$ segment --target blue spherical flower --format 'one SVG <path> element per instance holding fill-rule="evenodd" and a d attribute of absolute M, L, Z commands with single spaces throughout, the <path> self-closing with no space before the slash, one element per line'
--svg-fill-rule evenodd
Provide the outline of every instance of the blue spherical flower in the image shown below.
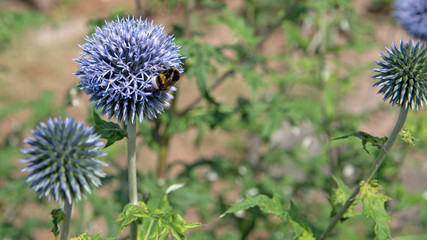
<path fill-rule="evenodd" d="M 34 130 L 32 130 L 33 137 L 27 137 L 24 141 L 32 147 L 20 149 L 22 152 L 31 156 L 20 161 L 24 163 L 29 163 L 30 165 L 22 169 L 22 172 L 31 172 L 24 181 L 31 182 L 30 189 L 38 193 L 40 198 L 46 198 L 61 202 L 66 200 L 71 204 L 73 200 L 80 199 L 85 192 L 90 193 L 93 188 L 101 185 L 100 178 L 104 177 L 105 173 L 98 168 L 101 166 L 107 166 L 104 162 L 94 159 L 99 156 L 106 155 L 106 153 L 98 150 L 104 145 L 99 139 L 99 135 L 94 133 L 94 128 L 90 127 L 84 128 L 84 122 L 75 123 L 73 118 L 67 118 L 63 120 L 59 117 L 54 119 L 48 119 L 47 124 L 42 123 Z"/>
<path fill-rule="evenodd" d="M 168 100 L 174 97 L 166 91 L 159 91 L 154 88 L 151 80 L 160 74 L 159 71 L 173 68 L 183 73 L 182 58 L 178 51 L 180 47 L 173 42 L 173 36 L 166 34 L 163 27 L 140 19 L 128 18 L 110 22 L 106 22 L 106 27 L 96 28 L 96 32 L 90 37 L 84 39 L 88 42 L 80 46 L 83 51 L 81 59 L 75 59 L 79 64 L 77 74 L 80 79 L 79 87 L 91 96 L 90 101 L 95 103 L 95 109 L 102 109 L 102 114 L 108 114 L 109 118 L 114 117 L 119 121 L 133 121 L 138 116 L 141 122 L 144 119 L 152 119 L 164 111 L 163 106 L 169 106 Z M 171 91 L 177 90 L 172 86 Z"/>
<path fill-rule="evenodd" d="M 392 49 L 387 48 L 388 56 L 380 54 L 384 61 L 379 61 L 375 62 L 381 67 L 373 70 L 378 73 L 373 78 L 379 80 L 373 85 L 381 87 L 378 93 L 384 94 L 384 100 L 390 99 L 389 101 L 392 105 L 396 104 L 407 109 L 417 109 L 417 110 L 425 104 L 427 99 L 427 52 L 424 44 L 421 44 L 419 40 L 415 45 L 411 39 L 407 44 L 402 41 L 398 47 L 395 42 Z"/>
<path fill-rule="evenodd" d="M 395 14 L 397 21 L 401 24 L 402 28 L 412 35 L 425 41 L 427 40 L 427 0 L 397 0 L 395 6 Z"/>

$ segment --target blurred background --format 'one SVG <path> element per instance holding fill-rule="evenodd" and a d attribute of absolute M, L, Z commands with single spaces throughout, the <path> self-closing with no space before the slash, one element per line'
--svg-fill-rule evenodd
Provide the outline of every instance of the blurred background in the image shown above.
<path fill-rule="evenodd" d="M 164 26 L 166 31 L 176 37 L 176 42 L 182 46 L 185 68 L 171 108 L 155 121 L 141 123 L 138 127 L 138 163 L 140 200 L 149 201 L 160 190 L 175 183 L 185 183 L 184 187 L 168 195 L 169 207 L 191 222 L 201 222 L 203 227 L 188 232 L 189 239 L 292 239 L 293 234 L 289 225 L 254 208 L 245 212 L 219 218 L 233 203 L 247 196 L 278 193 L 287 207 L 291 199 L 317 235 L 327 226 L 331 210 L 329 198 L 335 184 L 331 175 L 338 177 L 351 187 L 358 183 L 379 150 L 368 144 L 366 152 L 358 138 L 332 140 L 360 130 L 378 137 L 388 136 L 398 115 L 398 109 L 383 102 L 376 89 L 372 87 L 375 63 L 392 43 L 411 38 L 396 23 L 393 16 L 394 0 L 358 0 L 350 1 L 328 0 L 188 0 L 155 1 L 141 0 L 0 0 L 0 239 L 52 239 L 50 216 L 51 209 L 61 207 L 56 203 L 38 199 L 23 180 L 20 148 L 25 147 L 23 141 L 38 123 L 59 115 L 71 117 L 93 123 L 92 109 L 88 96 L 77 89 L 77 63 L 72 60 L 81 56 L 78 44 L 84 43 L 84 37 L 107 20 L 130 16 L 146 18 Z M 394 218 L 389 223 L 394 239 L 427 239 L 427 172 L 425 115 L 415 111 L 409 113 L 406 126 L 416 140 L 414 146 L 399 139 L 376 178 L 393 200 L 387 202 L 387 211 Z M 126 141 L 122 140 L 107 149 L 107 177 L 98 191 L 77 204 L 74 210 L 71 236 L 100 232 L 102 236 L 117 237 L 119 226 L 113 222 L 127 201 L 126 178 Z M 374 223 L 365 217 L 357 216 L 339 225 L 330 239 L 372 239 Z"/>

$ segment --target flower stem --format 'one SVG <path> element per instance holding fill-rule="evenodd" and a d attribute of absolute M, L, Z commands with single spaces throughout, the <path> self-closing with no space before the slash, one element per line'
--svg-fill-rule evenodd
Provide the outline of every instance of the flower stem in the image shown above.
<path fill-rule="evenodd" d="M 64 205 L 65 218 L 61 226 L 61 229 L 60 240 L 67 240 L 68 238 L 69 231 L 70 227 L 71 219 L 72 206 L 72 202 L 70 203 L 66 198 Z"/>
<path fill-rule="evenodd" d="M 391 148 L 403 126 L 407 116 L 408 109 L 401 107 L 398 119 L 393 130 L 377 158 L 366 175 L 361 182 L 361 184 L 367 184 L 371 181 L 375 174 L 378 170 L 383 162 L 387 154 Z M 332 219 L 330 223 L 320 237 L 319 240 L 323 240 L 327 238 L 330 232 L 331 233 L 335 226 L 344 214 L 353 203 L 356 199 L 356 195 L 359 193 L 360 189 L 360 183 L 337 213 Z"/>
<path fill-rule="evenodd" d="M 128 121 L 127 125 L 128 149 L 128 172 L 129 194 L 129 201 L 135 205 L 136 205 L 138 200 L 137 197 L 137 180 L 136 157 L 136 121 L 134 118 L 134 122 Z M 130 240 L 137 240 L 137 222 L 133 221 L 130 225 Z"/>

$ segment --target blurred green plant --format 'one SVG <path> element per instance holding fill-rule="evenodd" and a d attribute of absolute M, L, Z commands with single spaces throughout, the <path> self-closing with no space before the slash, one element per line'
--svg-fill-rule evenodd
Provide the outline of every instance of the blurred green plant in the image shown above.
<path fill-rule="evenodd" d="M 36 26 L 41 24 L 45 21 L 45 17 L 42 13 L 34 11 L 28 10 L 19 12 L 17 11 L 0 10 L 0 50 L 2 50 L 9 46 L 13 39 L 17 37 L 27 28 L 32 26 Z"/>

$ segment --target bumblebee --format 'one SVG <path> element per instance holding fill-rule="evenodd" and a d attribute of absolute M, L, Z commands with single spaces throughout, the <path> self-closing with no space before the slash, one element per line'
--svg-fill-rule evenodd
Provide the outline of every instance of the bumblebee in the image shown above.
<path fill-rule="evenodd" d="M 174 86 L 179 79 L 180 77 L 180 73 L 178 69 L 173 67 L 172 67 L 167 68 L 162 70 L 159 70 L 159 75 L 151 78 L 151 82 L 154 89 L 152 90 L 157 91 L 167 91 L 173 86 Z"/>

